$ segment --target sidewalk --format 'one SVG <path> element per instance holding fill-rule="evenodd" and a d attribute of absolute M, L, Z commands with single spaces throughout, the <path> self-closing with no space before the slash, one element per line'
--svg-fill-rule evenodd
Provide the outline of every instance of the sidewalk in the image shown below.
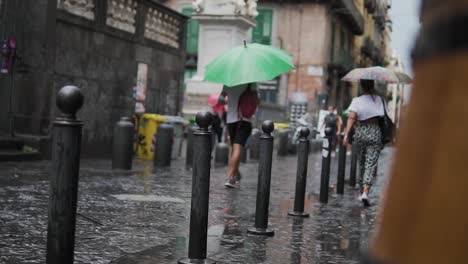
<path fill-rule="evenodd" d="M 286 216 L 293 204 L 296 167 L 296 157 L 278 158 L 274 155 L 270 209 L 270 225 L 275 231 L 275 236 L 270 238 L 253 237 L 246 234 L 246 229 L 253 226 L 255 209 L 257 170 L 257 163 L 243 164 L 241 170 L 243 174 L 241 189 L 235 190 L 227 189 L 223 186 L 226 168 L 216 168 L 212 170 L 210 201 L 208 256 L 222 263 L 359 263 L 361 249 L 366 248 L 375 220 L 380 192 L 384 185 L 391 157 L 391 149 L 385 149 L 381 158 L 375 186 L 372 191 L 370 208 L 363 208 L 356 200 L 356 191 L 346 185 L 345 196 L 336 196 L 333 189 L 327 206 L 318 203 L 321 161 L 320 154 L 310 154 L 306 209 L 311 214 L 311 218 L 297 219 Z M 183 158 L 173 162 L 171 169 L 153 171 L 151 162 L 135 161 L 135 170 L 131 173 L 110 171 L 110 161 L 96 160 L 82 160 L 79 195 L 75 257 L 75 264 L 122 264 L 175 263 L 178 258 L 187 256 L 191 184 L 191 171 L 185 171 Z M 45 263 L 48 190 L 48 162 L 28 162 L 24 163 L 0 163 L 0 263 Z M 335 185 L 337 157 L 332 162 L 331 184 Z M 349 163 L 345 177 L 349 178 Z"/>

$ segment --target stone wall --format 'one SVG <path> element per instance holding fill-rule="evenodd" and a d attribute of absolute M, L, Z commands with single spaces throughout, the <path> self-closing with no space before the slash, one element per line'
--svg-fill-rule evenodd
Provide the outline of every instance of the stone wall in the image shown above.
<path fill-rule="evenodd" d="M 83 137 L 83 155 L 87 157 L 109 157 L 111 150 L 113 124 L 122 116 L 131 116 L 136 106 L 132 98 L 133 88 L 136 84 L 138 63 L 145 63 L 148 67 L 147 99 L 145 103 L 146 111 L 154 113 L 176 115 L 180 113 L 185 57 L 185 17 L 148 0 L 106 0 L 89 0 L 83 1 L 61 0 L 39 0 L 35 1 L 22 1 L 25 20 L 32 19 L 28 22 L 20 21 L 12 32 L 16 34 L 21 30 L 25 32 L 19 40 L 22 59 L 30 64 L 28 74 L 16 74 L 14 99 L 15 113 L 15 132 L 35 136 L 50 136 L 50 121 L 58 115 L 54 102 L 56 93 L 62 86 L 72 84 L 81 88 L 85 96 L 85 104 L 79 114 L 79 118 L 85 122 Z M 5 105 L 4 89 L 0 89 L 0 105 Z M 0 81 L 1 87 L 8 82 L 4 75 Z M 0 115 L 0 127 L 4 127 L 5 119 Z M 46 23 L 52 18 L 52 26 Z M 47 10 L 46 5 L 54 7 Z"/>
<path fill-rule="evenodd" d="M 12 90 L 12 108 L 14 115 L 14 126 L 17 133 L 23 134 L 32 131 L 36 134 L 48 133 L 52 84 L 50 80 L 50 74 L 53 69 L 50 55 L 53 51 L 49 49 L 53 37 L 46 14 L 52 1 L 48 0 L 27 1 L 3 0 L 3 16 L 0 25 L 0 37 L 16 38 L 17 44 L 17 56 L 14 75 L 0 74 L 0 133 L 8 131 L 9 118 L 10 92 Z"/>

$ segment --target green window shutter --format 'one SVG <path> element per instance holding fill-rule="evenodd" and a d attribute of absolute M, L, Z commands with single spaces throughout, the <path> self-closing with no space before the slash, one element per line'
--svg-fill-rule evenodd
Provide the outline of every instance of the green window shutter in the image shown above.
<path fill-rule="evenodd" d="M 252 30 L 252 40 L 254 43 L 258 43 L 267 45 L 271 45 L 272 31 L 273 10 L 269 9 L 258 9 L 259 14 L 256 18 L 256 23 L 257 23 L 256 27 Z"/>
<path fill-rule="evenodd" d="M 199 27 L 199 23 L 193 19 L 189 19 L 187 27 L 187 45 L 186 50 L 187 48 L 187 53 L 192 54 L 197 53 L 198 51 L 198 41 Z M 182 11 L 183 14 L 189 16 L 189 17 L 194 13 L 194 9 L 192 8 L 183 8 Z"/>

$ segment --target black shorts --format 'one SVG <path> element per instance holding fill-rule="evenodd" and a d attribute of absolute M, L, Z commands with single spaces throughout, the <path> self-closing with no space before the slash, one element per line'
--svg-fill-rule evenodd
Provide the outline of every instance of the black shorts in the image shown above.
<path fill-rule="evenodd" d="M 231 144 L 239 144 L 243 146 L 245 146 L 246 143 L 252 131 L 252 124 L 249 122 L 243 121 L 239 121 L 237 122 L 228 124 L 228 130 L 231 142 Z"/>

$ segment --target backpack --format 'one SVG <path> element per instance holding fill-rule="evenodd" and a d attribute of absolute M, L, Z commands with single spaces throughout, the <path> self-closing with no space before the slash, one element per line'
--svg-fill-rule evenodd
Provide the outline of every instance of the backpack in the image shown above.
<path fill-rule="evenodd" d="M 258 95 L 256 91 L 251 89 L 251 84 L 249 83 L 247 88 L 242 94 L 239 99 L 238 110 L 240 117 L 250 119 L 255 113 L 257 109 L 259 102 L 259 100 Z"/>

